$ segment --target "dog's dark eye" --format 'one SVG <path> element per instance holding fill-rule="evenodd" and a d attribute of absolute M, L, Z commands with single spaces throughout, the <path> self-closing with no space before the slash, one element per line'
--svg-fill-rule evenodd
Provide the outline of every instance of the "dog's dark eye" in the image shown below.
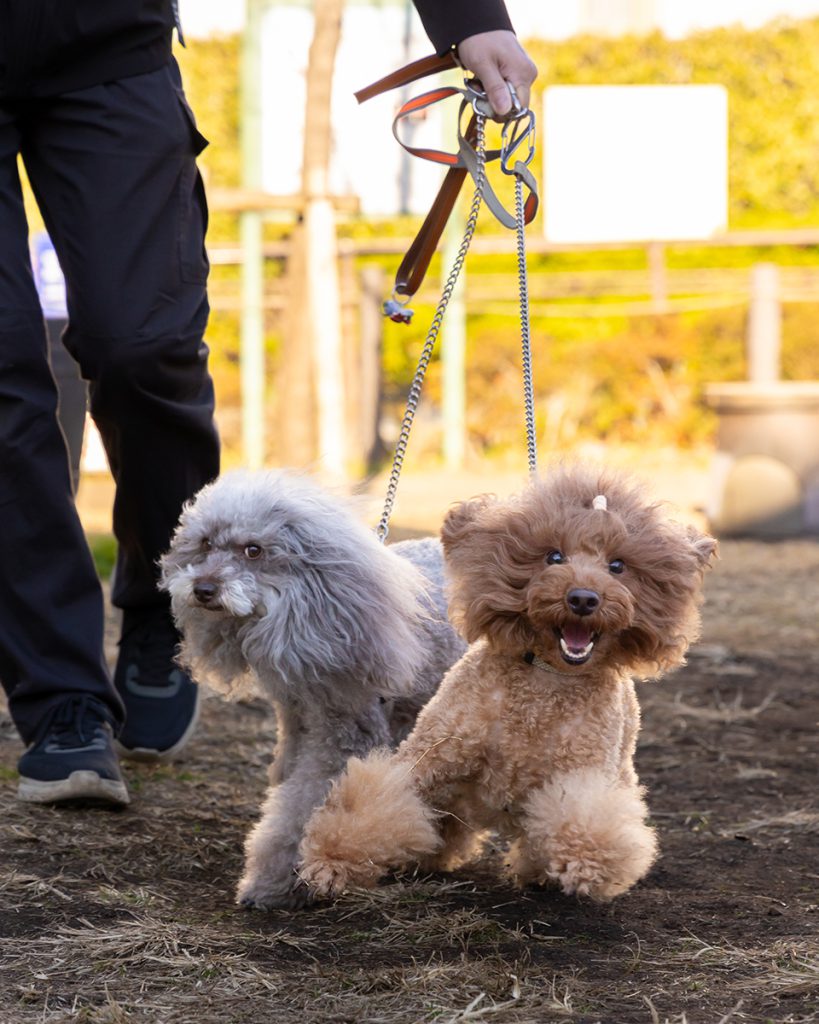
<path fill-rule="evenodd" d="M 565 560 L 564 554 L 558 550 L 550 550 L 545 557 L 545 561 L 547 565 L 562 564 Z"/>
<path fill-rule="evenodd" d="M 609 571 L 613 574 L 621 574 L 625 569 L 625 563 L 620 559 L 614 559 L 609 562 Z"/>
<path fill-rule="evenodd" d="M 247 558 L 252 560 L 257 559 L 262 555 L 263 549 L 258 544 L 247 544 L 244 549 L 244 553 Z"/>
<path fill-rule="evenodd" d="M 208 552 L 212 549 L 212 545 L 211 541 L 207 538 L 203 538 L 201 541 L 201 547 L 202 551 Z"/>

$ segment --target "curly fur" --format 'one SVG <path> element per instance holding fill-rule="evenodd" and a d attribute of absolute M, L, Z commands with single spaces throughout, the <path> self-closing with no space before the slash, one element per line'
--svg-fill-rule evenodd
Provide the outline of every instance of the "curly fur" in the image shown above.
<path fill-rule="evenodd" d="M 656 855 L 656 841 L 633 763 L 640 712 L 630 675 L 658 674 L 679 665 L 698 630 L 702 575 L 715 548 L 714 540 L 673 522 L 659 505 L 648 502 L 639 486 L 619 475 L 576 468 L 558 468 L 506 502 L 487 495 L 456 506 L 445 519 L 442 536 L 450 585 L 450 614 L 472 645 L 419 716 L 413 732 L 389 758 L 370 756 L 335 782 L 324 806 L 310 818 L 302 845 L 302 876 L 318 895 L 330 895 L 352 884 L 370 885 L 389 867 L 420 857 L 446 868 L 475 852 L 468 838 L 492 828 L 510 842 L 508 868 L 516 884 L 555 882 L 565 891 L 607 900 L 627 890 L 648 871 Z M 385 779 L 392 795 L 384 805 Z"/>
<path fill-rule="evenodd" d="M 513 499 L 502 502 L 486 497 L 462 504 L 450 513 L 441 534 L 453 583 L 449 614 L 470 642 L 482 636 L 499 649 L 513 645 L 536 650 L 545 627 L 563 625 L 572 615 L 563 598 L 570 585 L 598 591 L 603 597 L 597 614 L 589 624 L 616 638 L 616 649 L 609 653 L 609 664 L 625 667 L 632 675 L 649 676 L 679 666 L 699 629 L 699 595 L 703 569 L 715 547 L 714 541 L 670 519 L 661 505 L 648 502 L 639 483 L 612 472 L 560 467 Z M 545 566 L 543 557 L 553 549 L 572 555 L 561 565 Z M 607 566 L 616 557 L 625 563 L 626 572 L 613 577 Z M 602 513 L 591 508 L 595 495 L 606 495 L 608 509 Z"/>
<path fill-rule="evenodd" d="M 465 646 L 447 622 L 440 543 L 432 538 L 385 547 L 357 519 L 352 505 L 294 474 L 235 471 L 204 487 L 183 511 L 169 551 L 161 559 L 162 585 L 170 594 L 174 617 L 182 636 L 180 659 L 198 680 L 229 696 L 260 691 L 277 709 L 278 731 L 275 778 L 260 821 L 247 842 L 245 875 L 239 887 L 239 902 L 260 907 L 298 905 L 306 895 L 293 870 L 303 823 L 351 754 L 363 755 L 376 746 L 393 745 L 411 729 L 418 711 Z"/>

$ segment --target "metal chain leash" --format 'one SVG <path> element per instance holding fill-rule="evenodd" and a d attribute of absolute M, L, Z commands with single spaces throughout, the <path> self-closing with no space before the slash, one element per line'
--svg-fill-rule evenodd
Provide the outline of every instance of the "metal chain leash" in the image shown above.
<path fill-rule="evenodd" d="M 535 118 L 531 111 L 522 108 L 512 87 L 513 111 L 503 124 L 501 150 L 487 155 L 485 140 L 486 117 L 493 117 L 492 109 L 483 93 L 467 84 L 467 94 L 471 97 L 475 118 L 476 142 L 474 150 L 461 148 L 461 154 L 475 182 L 475 189 L 464 235 L 427 335 L 411 385 L 392 465 L 383 512 L 375 533 L 382 543 L 386 540 L 392 511 L 412 425 L 419 401 L 423 383 L 447 306 L 464 263 L 475 229 L 481 203 L 485 201 L 493 214 L 507 227 L 516 229 L 524 407 L 529 474 L 535 477 L 537 469 L 536 432 L 532 368 L 529 302 L 525 239 L 525 227 L 537 212 L 537 184 L 529 169 L 534 153 Z M 502 172 L 515 177 L 514 193 L 515 213 L 514 218 L 503 208 L 486 178 L 486 164 L 489 157 L 499 156 Z M 402 314 L 402 304 L 394 294 L 392 302 L 385 304 L 385 312 L 389 306 L 392 319 L 408 322 L 409 317 Z M 524 183 L 529 191 L 529 199 L 524 201 Z M 522 158 L 512 159 L 519 150 Z"/>
<path fill-rule="evenodd" d="M 439 333 L 443 318 L 461 271 L 474 234 L 482 201 L 485 170 L 485 116 L 476 109 L 476 144 L 477 168 L 474 176 L 475 187 L 463 237 L 437 307 L 421 353 L 409 391 L 408 400 L 395 450 L 383 511 L 375 532 L 382 544 L 389 534 L 389 522 L 395 501 L 399 479 L 407 449 L 409 437 L 418 405 L 425 376 Z"/>
<path fill-rule="evenodd" d="M 517 248 L 522 361 L 522 367 L 524 398 L 524 412 L 526 432 L 528 465 L 530 476 L 534 477 L 537 472 L 537 444 L 535 420 L 532 368 L 528 283 L 525 240 L 525 220 L 523 190 L 523 181 L 520 175 L 515 175 L 516 244 Z"/>

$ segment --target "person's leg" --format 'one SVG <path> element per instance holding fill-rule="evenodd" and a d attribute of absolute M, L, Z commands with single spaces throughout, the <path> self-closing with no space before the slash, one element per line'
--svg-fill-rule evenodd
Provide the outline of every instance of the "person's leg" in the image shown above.
<path fill-rule="evenodd" d="M 128 802 L 110 745 L 110 729 L 122 721 L 123 708 L 112 686 L 103 657 L 103 605 L 101 589 L 73 501 L 65 442 L 56 418 L 57 392 L 48 363 L 44 323 L 34 284 L 27 243 L 27 230 L 16 160 L 20 142 L 20 111 L 8 103 L 0 103 L 0 524 L 0 679 L 8 696 L 9 712 L 22 738 L 30 748 L 21 760 L 21 775 L 30 774 L 28 799 L 98 796 Z M 87 773 L 68 782 L 74 770 Z"/>
<path fill-rule="evenodd" d="M 73 501 L 66 446 L 56 418 L 57 392 L 48 363 L 44 323 L 34 284 L 27 244 L 27 231 L 16 161 L 19 138 L 17 120 L 9 106 L 0 105 L 0 522 L 0 677 L 9 696 L 10 712 L 25 742 L 32 739 L 47 712 L 62 700 L 67 690 L 91 694 L 107 705 L 114 720 L 122 719 L 122 708 L 111 686 L 103 658 L 103 601 L 99 582 Z"/>
<path fill-rule="evenodd" d="M 207 320 L 205 233 L 207 213 L 194 155 L 204 146 L 184 100 L 175 63 L 161 70 L 59 97 L 23 141 L 24 159 L 66 278 L 70 322 L 64 340 L 90 383 L 90 409 L 102 436 L 117 487 L 113 525 L 120 549 L 112 589 L 112 601 L 124 611 L 123 637 L 116 681 L 129 713 L 121 739 L 127 749 L 170 754 L 185 737 L 184 718 L 193 714 L 190 683 L 172 663 L 176 636 L 171 627 L 167 598 L 157 590 L 157 557 L 167 549 L 183 503 L 219 472 L 218 441 L 213 422 L 213 392 L 203 335 Z"/>

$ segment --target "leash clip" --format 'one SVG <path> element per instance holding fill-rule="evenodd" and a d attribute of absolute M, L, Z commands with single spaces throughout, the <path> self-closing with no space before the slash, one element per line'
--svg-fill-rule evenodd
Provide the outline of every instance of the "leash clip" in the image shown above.
<path fill-rule="evenodd" d="M 407 306 L 411 296 L 403 296 L 403 300 L 395 290 L 391 298 L 384 301 L 382 309 L 384 316 L 397 323 L 406 324 L 410 323 L 415 312 Z"/>
<path fill-rule="evenodd" d="M 500 115 L 495 112 L 492 107 L 480 79 L 472 77 L 464 80 L 466 98 L 471 105 L 474 112 L 505 126 L 522 118 L 528 113 L 528 109 L 522 106 L 515 90 L 511 83 L 506 83 L 511 97 L 512 105 L 507 113 Z"/>
<path fill-rule="evenodd" d="M 521 164 L 526 167 L 531 163 L 535 150 L 535 117 L 532 111 L 527 109 L 519 116 L 513 120 L 508 120 L 503 124 L 501 146 L 500 165 L 503 172 L 508 175 L 517 174 L 515 167 Z M 514 165 L 510 167 L 510 162 L 513 156 L 524 143 L 528 143 L 528 149 L 523 159 L 516 160 Z"/>

